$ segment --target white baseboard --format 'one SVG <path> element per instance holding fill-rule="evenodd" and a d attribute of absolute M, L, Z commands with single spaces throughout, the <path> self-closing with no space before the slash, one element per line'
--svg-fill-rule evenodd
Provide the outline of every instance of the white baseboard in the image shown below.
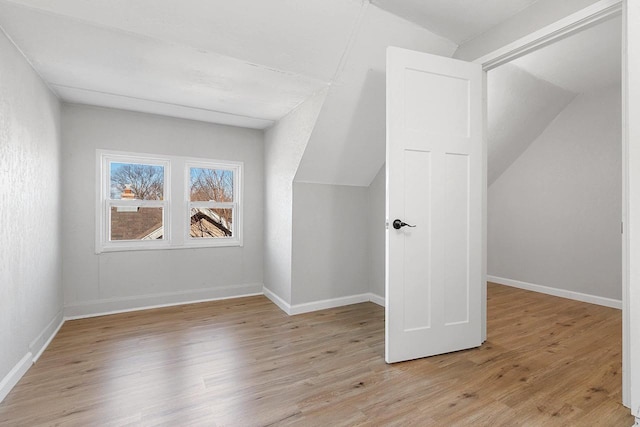
<path fill-rule="evenodd" d="M 185 291 L 181 292 L 163 293 L 140 296 L 111 298 L 84 302 L 75 304 L 69 304 L 65 306 L 65 320 L 72 320 L 91 317 L 157 308 L 179 305 L 251 296 L 262 295 L 263 284 L 247 284 Z"/>
<path fill-rule="evenodd" d="M 33 356 L 31 352 L 28 352 L 11 370 L 0 382 L 0 401 L 1 403 L 4 399 L 23 376 L 33 364 Z"/>
<path fill-rule="evenodd" d="M 354 295 L 299 304 L 292 305 L 288 303 L 268 288 L 264 287 L 263 294 L 282 310 L 289 315 L 294 315 L 343 306 L 365 302 L 372 302 L 384 307 L 385 303 L 385 299 L 378 295 L 371 293 L 367 293 Z"/>
<path fill-rule="evenodd" d="M 284 312 L 289 315 L 291 315 L 291 305 L 284 300 L 272 291 L 266 287 L 263 287 L 263 294 Z"/>
<path fill-rule="evenodd" d="M 0 382 L 0 401 L 1 403 L 22 377 L 39 358 L 49 345 L 64 323 L 63 312 L 61 309 L 42 331 L 29 345 L 29 351 L 23 357 Z"/>
<path fill-rule="evenodd" d="M 385 297 L 373 293 L 369 293 L 369 300 L 374 303 L 382 307 L 385 307 L 386 303 L 385 301 Z"/>
<path fill-rule="evenodd" d="M 369 302 L 370 298 L 368 293 L 360 294 L 349 296 L 336 298 L 317 301 L 292 305 L 290 314 L 293 315 L 306 313 L 321 310 L 365 302 Z"/>
<path fill-rule="evenodd" d="M 516 280 L 487 275 L 487 281 L 499 284 L 518 288 L 564 298 L 595 304 L 612 308 L 622 309 L 622 301 L 583 293 L 533 284 Z"/>
<path fill-rule="evenodd" d="M 36 363 L 42 354 L 46 349 L 57 334 L 64 323 L 65 320 L 63 314 L 63 310 L 60 310 L 54 317 L 37 338 L 33 340 L 29 346 L 30 353 L 35 354 L 33 358 L 33 363 Z"/>

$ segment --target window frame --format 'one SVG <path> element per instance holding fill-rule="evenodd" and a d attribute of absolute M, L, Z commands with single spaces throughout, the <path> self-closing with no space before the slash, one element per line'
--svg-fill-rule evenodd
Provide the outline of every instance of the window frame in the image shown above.
<path fill-rule="evenodd" d="M 211 159 L 106 150 L 98 149 L 96 153 L 96 221 L 95 254 L 123 251 L 156 250 L 243 246 L 243 180 L 244 166 L 243 162 Z M 211 202 L 190 202 L 190 171 L 191 167 L 228 170 L 233 171 L 234 199 L 232 203 L 214 202 L 221 207 L 231 207 L 234 211 L 232 237 L 214 238 L 191 238 L 190 233 L 191 210 L 192 203 L 207 204 Z M 128 163 L 164 166 L 163 200 L 111 200 L 111 186 L 110 167 L 111 163 Z M 111 240 L 111 208 L 116 206 L 129 207 L 163 207 L 163 240 Z M 172 173 L 182 168 L 183 173 Z"/>
<path fill-rule="evenodd" d="M 99 164 L 98 171 L 98 179 L 97 222 L 96 253 L 115 251 L 151 249 L 165 249 L 169 247 L 171 238 L 171 233 L 169 225 L 171 221 L 171 167 L 169 159 L 161 156 L 137 153 L 98 150 L 97 159 Z M 126 163 L 159 166 L 164 168 L 163 196 L 162 200 L 121 200 L 111 199 L 111 163 Z M 159 207 L 163 209 L 163 240 L 127 240 L 111 241 L 111 208 L 120 206 L 125 207 Z"/>
<path fill-rule="evenodd" d="M 208 247 L 231 246 L 243 246 L 242 233 L 242 172 L 243 166 L 242 162 L 199 159 L 185 159 L 184 168 L 184 197 L 185 207 L 184 236 L 184 247 Z M 191 185 L 191 179 L 190 177 L 192 168 L 223 170 L 231 171 L 233 174 L 233 202 L 200 201 L 190 201 Z M 205 207 L 232 209 L 232 237 L 204 238 L 196 238 L 190 236 L 190 232 L 191 208 L 205 208 Z"/>

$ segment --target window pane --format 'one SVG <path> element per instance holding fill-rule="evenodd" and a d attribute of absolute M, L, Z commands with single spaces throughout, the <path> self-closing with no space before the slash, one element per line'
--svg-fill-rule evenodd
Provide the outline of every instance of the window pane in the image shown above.
<path fill-rule="evenodd" d="M 198 168 L 190 168 L 190 201 L 197 201 L 233 202 L 233 171 L 222 169 Z"/>
<path fill-rule="evenodd" d="M 190 236 L 194 238 L 209 238 L 232 237 L 233 221 L 233 209 L 194 208 L 191 211 Z"/>
<path fill-rule="evenodd" d="M 131 240 L 153 240 L 164 239 L 163 214 L 163 207 L 142 208 L 129 206 L 123 207 L 111 207 L 111 232 L 110 241 Z"/>
<path fill-rule="evenodd" d="M 157 165 L 129 163 L 122 163 L 112 162 L 110 165 L 110 196 L 112 200 L 122 199 L 127 200 L 163 200 L 164 182 L 164 167 Z"/>

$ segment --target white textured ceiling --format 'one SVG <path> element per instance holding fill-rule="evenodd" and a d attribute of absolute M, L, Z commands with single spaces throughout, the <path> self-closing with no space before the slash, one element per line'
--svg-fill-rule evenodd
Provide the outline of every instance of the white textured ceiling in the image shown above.
<path fill-rule="evenodd" d="M 371 0 L 374 5 L 422 26 L 459 44 L 480 34 L 515 15 L 538 0 L 484 0 L 480 1 L 456 0 Z"/>
<path fill-rule="evenodd" d="M 0 0 L 0 26 L 25 54 L 43 78 L 63 100 L 246 127 L 266 128 L 319 90 L 329 86 L 329 91 L 296 176 L 296 180 L 351 185 L 368 185 L 384 161 L 385 126 L 384 101 L 385 49 L 390 45 L 450 56 L 458 43 L 475 36 L 504 21 L 536 2 L 536 0 L 427 0 L 279 0 Z M 591 35 L 585 32 L 554 46 L 518 60 L 518 65 L 532 74 L 575 93 L 619 76 L 620 55 L 612 49 L 614 21 Z M 492 132 L 506 140 L 518 132 L 498 126 Z M 506 149 L 500 160 L 503 169 L 514 153 Z M 534 135 L 537 128 L 529 123 L 527 136 Z M 528 120 L 526 111 L 509 110 Z M 587 60 L 576 52 L 591 53 Z"/>
<path fill-rule="evenodd" d="M 602 87 L 621 82 L 621 40 L 622 26 L 621 17 L 618 16 L 527 55 L 511 62 L 538 78 L 575 93 L 584 93 Z"/>
<path fill-rule="evenodd" d="M 329 83 L 337 71 L 362 5 L 359 0 L 281 0 L 258 1 L 250 0 L 135 0 L 86 1 L 82 0 L 0 0 L 0 25 L 25 54 L 44 79 L 66 101 L 107 106 L 263 129 L 285 115 L 315 92 Z"/>
<path fill-rule="evenodd" d="M 344 66 L 351 43 L 357 34 L 362 12 L 369 4 L 369 0 L 135 0 L 0 0 L 0 25 L 25 54 L 47 83 L 65 101 L 105 106 L 254 128 L 266 128 L 320 89 L 332 83 Z M 459 42 L 479 33 L 517 13 L 536 0 L 487 0 L 479 3 L 462 0 L 374 0 L 375 5 L 404 17 L 448 38 Z"/>

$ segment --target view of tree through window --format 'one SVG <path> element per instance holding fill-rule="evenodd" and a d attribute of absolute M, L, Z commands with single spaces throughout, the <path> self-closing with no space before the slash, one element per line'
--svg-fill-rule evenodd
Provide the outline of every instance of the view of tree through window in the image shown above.
<path fill-rule="evenodd" d="M 190 171 L 190 202 L 213 202 L 211 206 L 196 208 L 191 208 L 191 237 L 200 238 L 228 237 L 232 235 L 233 223 L 233 209 L 226 207 L 214 207 L 218 203 L 234 203 L 233 171 L 221 169 L 216 169 L 192 167 Z"/>
<path fill-rule="evenodd" d="M 228 170 L 211 169 L 203 168 L 191 168 L 190 173 L 191 178 L 190 201 L 204 201 L 233 202 L 233 172 Z"/>
<path fill-rule="evenodd" d="M 162 200 L 164 188 L 164 167 L 157 165 L 126 163 L 119 163 L 111 162 L 110 178 L 111 182 L 110 189 L 111 199 L 121 199 L 125 190 L 130 189 L 133 194 L 133 198 L 140 200 Z"/>

